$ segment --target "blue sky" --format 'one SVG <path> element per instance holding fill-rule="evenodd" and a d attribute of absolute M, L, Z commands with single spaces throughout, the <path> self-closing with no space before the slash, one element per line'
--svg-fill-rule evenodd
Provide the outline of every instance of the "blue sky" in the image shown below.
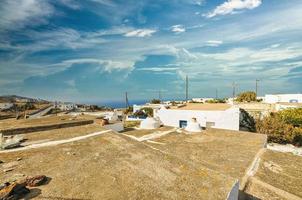
<path fill-rule="evenodd" d="M 231 86 L 233 81 L 237 83 L 239 91 L 255 89 L 255 79 L 260 79 L 259 88 L 260 94 L 271 93 L 287 93 L 302 92 L 302 0 L 153 0 L 127 1 L 115 0 L 2 0 L 0 4 L 0 95 L 13 94 L 68 101 L 83 102 L 96 102 L 122 99 L 125 91 L 129 91 L 129 99 L 148 99 L 157 97 L 160 89 L 164 98 L 184 98 L 184 79 L 187 74 L 190 80 L 190 97 L 214 97 L 216 88 L 220 97 L 232 96 Z"/>

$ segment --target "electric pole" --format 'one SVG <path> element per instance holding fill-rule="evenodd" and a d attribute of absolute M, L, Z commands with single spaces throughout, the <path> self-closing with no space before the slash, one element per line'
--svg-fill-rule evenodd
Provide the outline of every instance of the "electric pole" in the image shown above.
<path fill-rule="evenodd" d="M 161 101 L 162 98 L 161 93 L 161 90 L 159 90 L 159 99 L 161 103 L 162 99 Z"/>
<path fill-rule="evenodd" d="M 186 102 L 188 102 L 188 75 L 186 75 Z"/>
<path fill-rule="evenodd" d="M 129 107 L 128 94 L 129 93 L 125 92 L 125 105 L 127 109 Z"/>
<path fill-rule="evenodd" d="M 234 93 L 236 93 L 235 89 L 236 85 L 234 81 L 232 84 L 233 93 L 232 91 L 233 94 L 232 95 L 234 100 L 236 94 Z"/>
<path fill-rule="evenodd" d="M 258 91 L 258 82 L 261 80 L 257 79 L 256 80 L 256 92 L 255 90 L 256 95 L 256 99 L 257 99 Z"/>

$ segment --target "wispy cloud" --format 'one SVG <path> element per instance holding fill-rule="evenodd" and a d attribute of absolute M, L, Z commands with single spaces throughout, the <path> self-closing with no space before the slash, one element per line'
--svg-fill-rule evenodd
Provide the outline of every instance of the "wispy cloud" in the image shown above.
<path fill-rule="evenodd" d="M 211 40 L 207 41 L 207 44 L 205 45 L 209 46 L 216 47 L 224 43 L 222 42 L 224 41 L 216 40 Z"/>
<path fill-rule="evenodd" d="M 171 27 L 171 31 L 177 33 L 182 33 L 186 31 L 185 27 L 184 26 L 179 24 L 180 25 L 174 25 Z"/>
<path fill-rule="evenodd" d="M 218 6 L 211 12 L 205 15 L 206 17 L 210 18 L 214 17 L 218 15 L 225 15 L 235 13 L 233 12 L 245 9 L 253 9 L 261 5 L 262 1 L 263 0 L 229 0 Z"/>
<path fill-rule="evenodd" d="M 156 31 L 155 29 L 138 29 L 136 30 L 135 30 L 125 33 L 124 36 L 129 37 L 149 37 L 153 35 Z"/>
<path fill-rule="evenodd" d="M 28 25 L 33 25 L 38 24 L 45 23 L 46 18 L 53 14 L 54 10 L 53 6 L 48 3 L 48 1 L 32 0 L 3 0 L 1 1 L 0 10 L 0 30 L 13 29 L 20 28 L 24 27 Z"/>

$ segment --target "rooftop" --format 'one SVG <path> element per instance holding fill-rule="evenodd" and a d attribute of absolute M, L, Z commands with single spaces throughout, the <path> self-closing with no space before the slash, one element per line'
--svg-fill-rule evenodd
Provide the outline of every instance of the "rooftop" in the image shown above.
<path fill-rule="evenodd" d="M 188 103 L 184 106 L 180 107 L 173 106 L 175 107 L 170 107 L 171 109 L 182 110 L 196 110 L 211 111 L 215 111 L 215 110 L 219 111 L 223 111 L 228 109 L 231 108 L 231 105 L 223 103 Z"/>
<path fill-rule="evenodd" d="M 60 145 L 54 147 L 45 147 L 16 152 L 6 153 L 1 153 L 1 160 L 6 162 L 15 161 L 19 156 L 23 158 L 15 168 L 13 172 L 4 173 L 1 169 L 0 176 L 1 181 L 8 181 L 15 178 L 14 176 L 20 174 L 25 174 L 30 176 L 40 174 L 44 174 L 51 178 L 50 183 L 38 188 L 42 189 L 42 193 L 38 193 L 38 198 L 53 198 L 98 199 L 150 199 L 151 196 L 155 199 L 227 199 L 226 198 L 236 179 L 207 168 L 202 165 L 198 166 L 194 163 L 183 160 L 176 156 L 165 154 L 143 143 L 132 139 L 124 135 L 111 132 L 79 141 Z"/>

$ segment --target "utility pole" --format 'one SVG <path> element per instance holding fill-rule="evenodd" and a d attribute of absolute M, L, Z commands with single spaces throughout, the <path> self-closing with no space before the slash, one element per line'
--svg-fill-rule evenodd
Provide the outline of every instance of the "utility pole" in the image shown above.
<path fill-rule="evenodd" d="M 128 95 L 128 92 L 125 92 L 125 102 L 126 110 L 129 106 Z"/>
<path fill-rule="evenodd" d="M 216 87 L 216 99 L 218 99 L 218 89 Z"/>
<path fill-rule="evenodd" d="M 258 91 L 258 82 L 261 80 L 257 79 L 256 80 L 256 92 L 255 90 L 256 95 L 256 99 L 257 99 Z"/>
<path fill-rule="evenodd" d="M 188 102 L 188 75 L 186 75 L 186 102 Z"/>
<path fill-rule="evenodd" d="M 162 98 L 161 93 L 161 90 L 159 90 L 159 99 L 161 103 L 162 99 L 161 101 Z"/>
<path fill-rule="evenodd" d="M 234 81 L 233 80 L 232 87 L 233 90 L 232 95 L 234 100 L 236 94 L 234 93 L 236 93 L 235 89 L 236 85 Z"/>

